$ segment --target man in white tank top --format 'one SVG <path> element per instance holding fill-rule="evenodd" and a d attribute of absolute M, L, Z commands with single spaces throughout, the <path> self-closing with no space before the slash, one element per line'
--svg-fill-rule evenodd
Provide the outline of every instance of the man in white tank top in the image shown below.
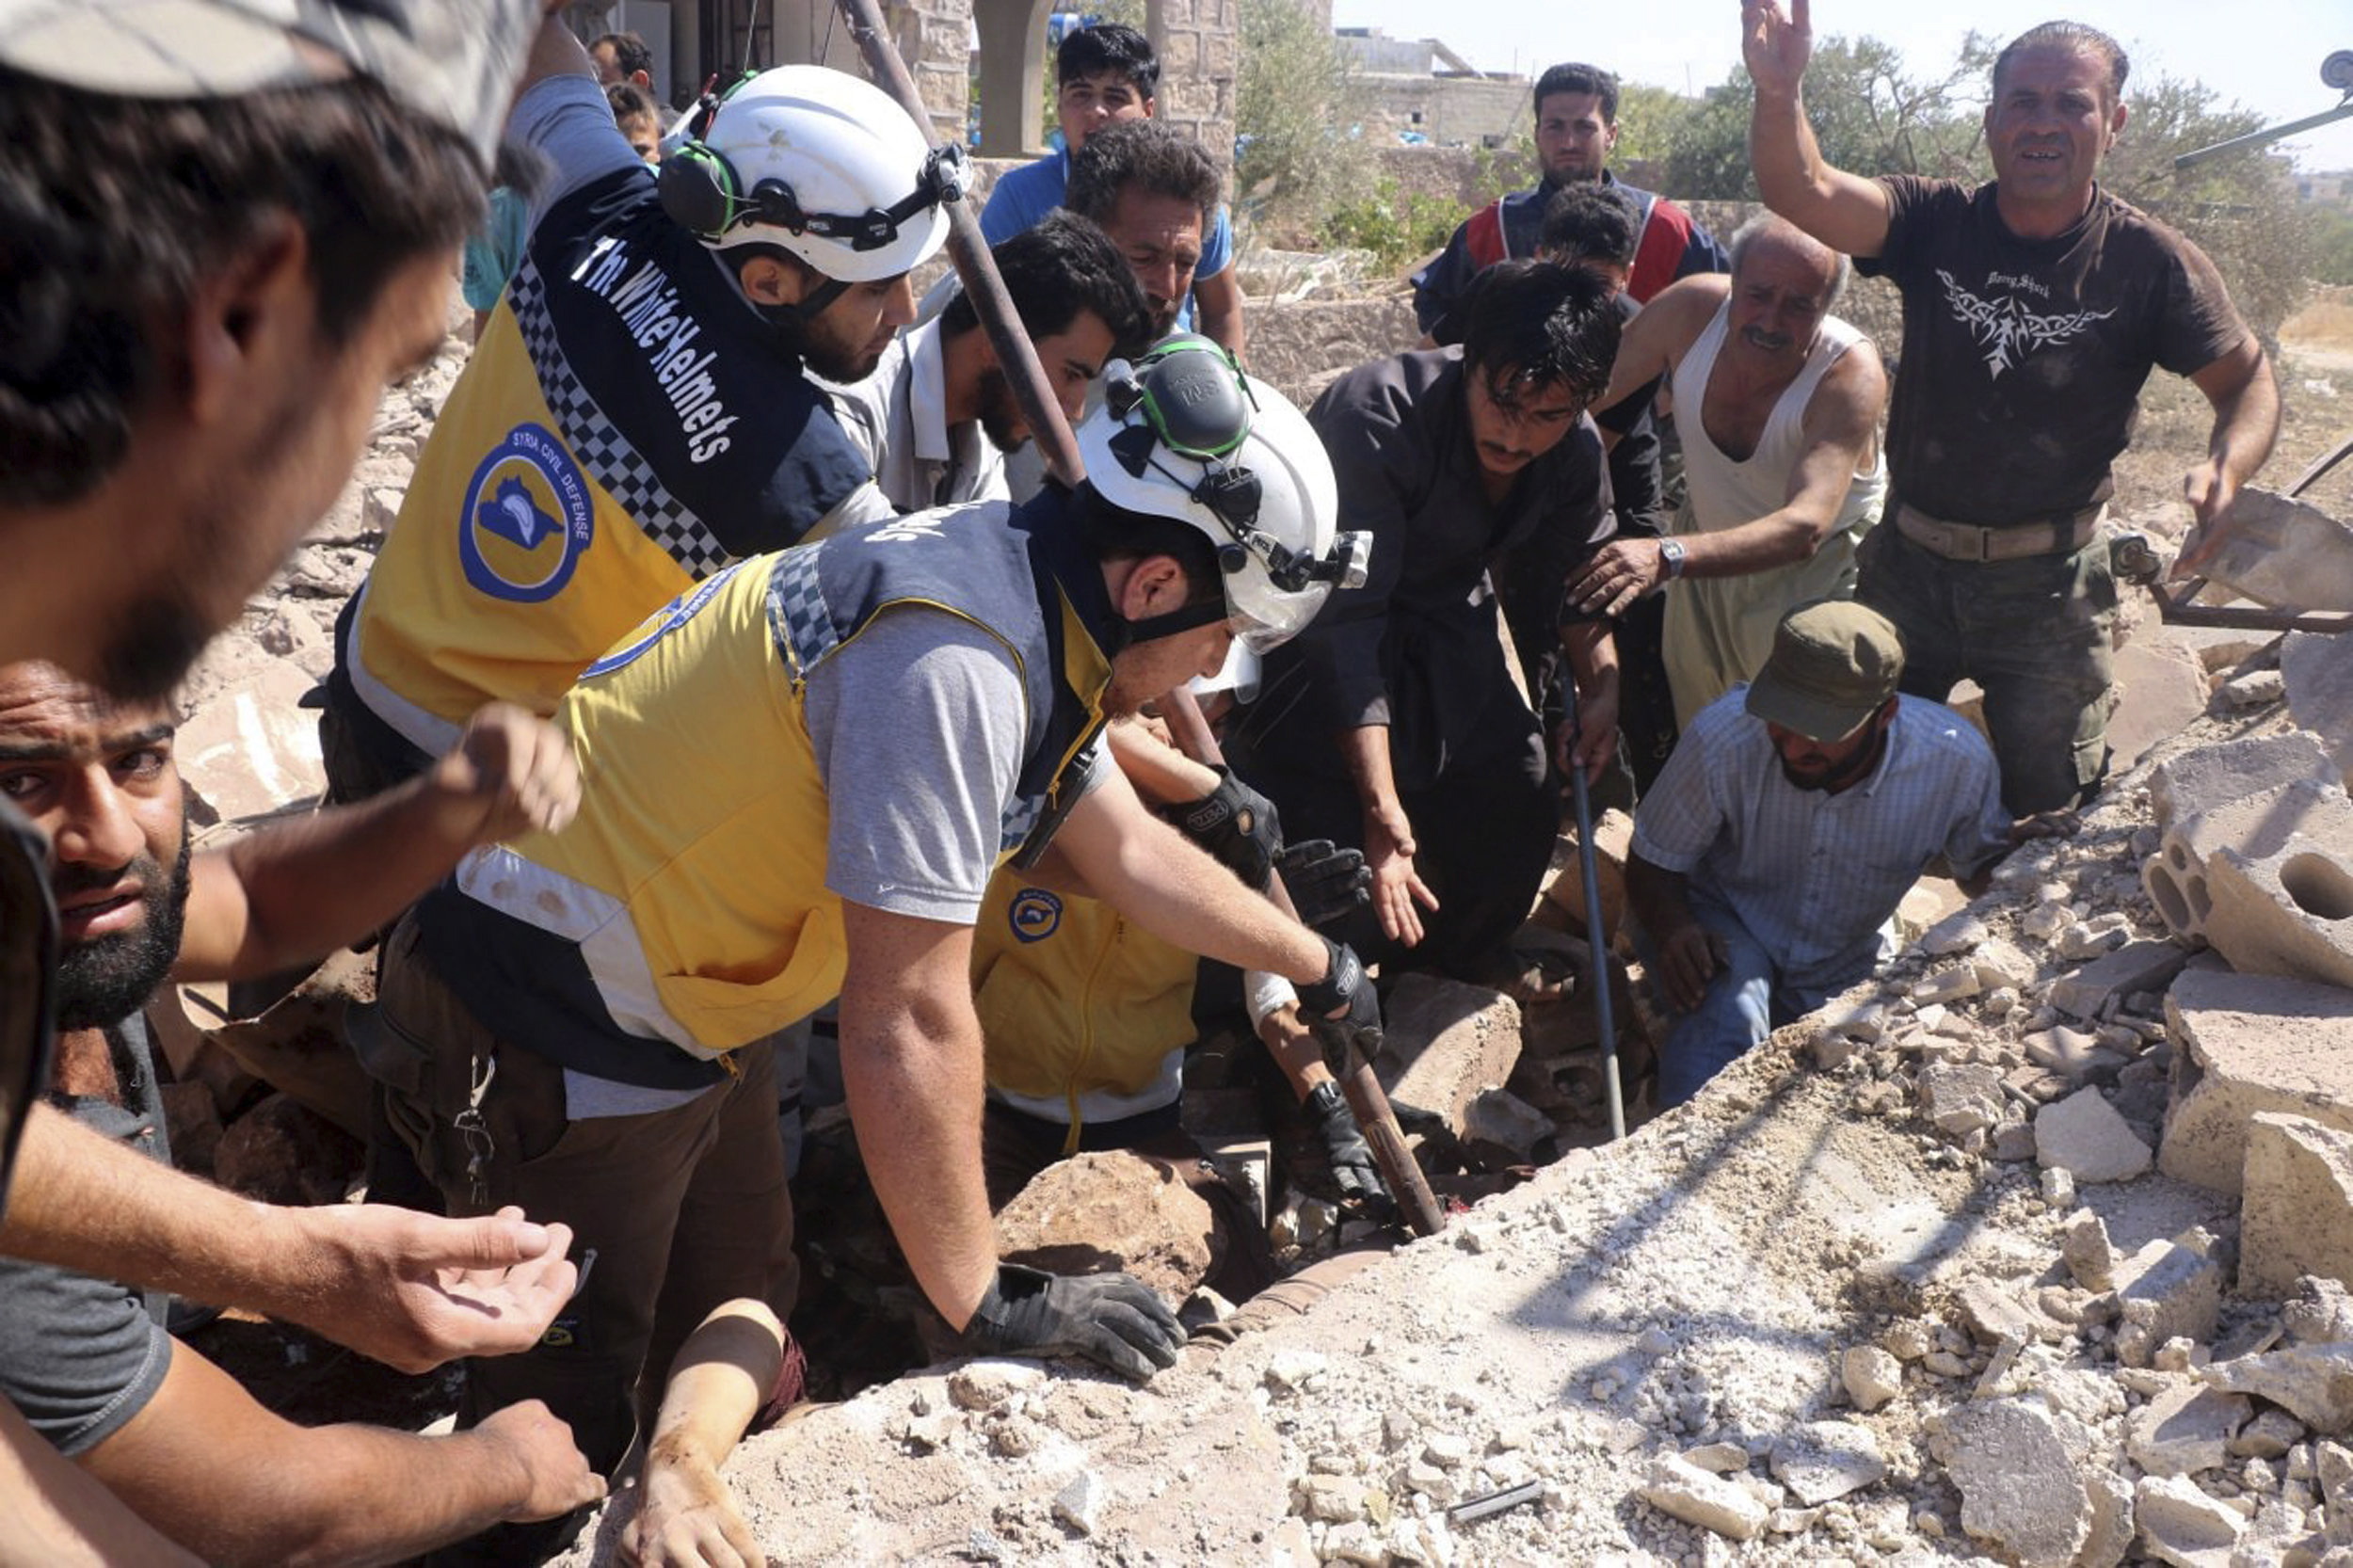
<path fill-rule="evenodd" d="M 1762 216 L 1734 236 L 1732 273 L 1685 278 L 1659 294 L 1626 328 L 1604 404 L 1660 376 L 1669 376 L 1684 445 L 1688 498 L 1669 537 L 1622 538 L 1599 552 L 1569 592 L 1581 608 L 1617 611 L 1671 582 L 1663 650 L 1679 725 L 1762 666 L 1783 615 L 1801 602 L 1854 596 L 1856 544 L 1879 516 L 1885 484 L 1876 434 L 1888 386 L 1878 354 L 1858 329 L 1828 313 L 1849 272 L 1847 260 L 1779 218 Z"/>

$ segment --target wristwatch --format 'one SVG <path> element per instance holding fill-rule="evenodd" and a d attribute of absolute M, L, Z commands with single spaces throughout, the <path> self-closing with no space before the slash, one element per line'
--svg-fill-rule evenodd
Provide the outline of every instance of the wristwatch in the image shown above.
<path fill-rule="evenodd" d="M 1680 541 L 1672 537 L 1663 537 L 1658 540 L 1659 554 L 1664 569 L 1664 581 L 1677 580 L 1683 575 L 1687 561 L 1687 550 Z"/>

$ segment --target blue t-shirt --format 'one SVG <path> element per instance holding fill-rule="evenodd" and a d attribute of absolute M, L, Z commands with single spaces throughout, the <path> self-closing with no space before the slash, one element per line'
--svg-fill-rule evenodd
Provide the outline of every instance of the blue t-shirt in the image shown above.
<path fill-rule="evenodd" d="M 485 312 L 496 309 L 506 283 L 520 260 L 529 231 L 530 203 L 514 188 L 501 185 L 489 192 L 488 215 L 482 227 L 466 240 L 462 253 L 461 293 L 468 307 Z"/>
<path fill-rule="evenodd" d="M 1033 226 L 1064 204 L 1069 170 L 1068 150 L 1058 149 L 1030 164 L 1007 172 L 996 182 L 979 220 L 985 240 L 992 247 Z M 1232 256 L 1232 237 L 1226 207 L 1221 203 L 1202 242 L 1202 253 L 1194 270 L 1195 280 L 1219 275 L 1229 265 Z M 1193 317 L 1193 297 L 1189 295 L 1177 316 L 1174 330 L 1190 331 Z"/>

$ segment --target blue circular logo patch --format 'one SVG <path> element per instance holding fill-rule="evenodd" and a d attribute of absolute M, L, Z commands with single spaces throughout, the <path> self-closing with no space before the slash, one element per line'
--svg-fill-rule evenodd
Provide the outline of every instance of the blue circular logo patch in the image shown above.
<path fill-rule="evenodd" d="M 1051 936 L 1058 927 L 1064 906 L 1061 899 L 1052 892 L 1038 888 L 1023 888 L 1011 901 L 1008 915 L 1010 927 L 1016 939 L 1024 943 L 1033 943 Z"/>
<path fill-rule="evenodd" d="M 593 536 L 593 510 L 587 482 L 556 435 L 537 424 L 518 424 L 486 455 L 468 486 L 459 527 L 459 552 L 466 579 L 473 587 L 496 599 L 517 602 L 542 602 L 564 589 Z"/>

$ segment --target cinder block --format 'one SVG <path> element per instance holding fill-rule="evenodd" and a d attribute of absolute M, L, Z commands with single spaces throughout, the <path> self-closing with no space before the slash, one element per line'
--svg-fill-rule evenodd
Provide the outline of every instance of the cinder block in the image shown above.
<path fill-rule="evenodd" d="M 2149 780 L 2152 807 L 2160 828 L 2304 778 L 2342 782 L 2343 769 L 2333 765 L 2327 750 L 2313 735 L 2293 732 L 2220 743 L 2176 755 L 2153 770 Z"/>
<path fill-rule="evenodd" d="M 2276 856 L 2299 835 L 2317 845 L 2353 845 L 2353 801 L 2341 786 L 2328 779 L 2304 778 L 2175 820 L 2165 832 L 2159 850 L 2143 866 L 2143 882 L 2166 924 L 2179 936 L 2205 940 L 2214 900 L 2208 878 L 2214 856 L 2226 849 L 2259 859 Z"/>
<path fill-rule="evenodd" d="M 2313 1274 L 2353 1286 L 2353 1132 L 2298 1116 L 2262 1112 L 2251 1119 L 2244 1168 L 2239 1287 L 2243 1292 L 2278 1298 L 2293 1294 L 2300 1278 Z"/>
<path fill-rule="evenodd" d="M 2341 837 L 2332 843 L 2297 835 L 2270 855 L 2255 858 L 2225 848 L 2208 861 L 2206 882 L 2213 907 L 2204 932 L 2209 942 L 2242 973 L 2296 977 L 2353 988 L 2353 837 Z"/>
<path fill-rule="evenodd" d="M 2166 1000 L 2172 1049 L 2170 1095 L 2158 1164 L 2168 1176 L 2228 1193 L 2241 1191 L 2249 1128 L 2255 1115 L 2270 1112 L 2302 1117 L 2353 1133 L 2353 991 L 2303 981 L 2192 968 L 2175 981 Z"/>

